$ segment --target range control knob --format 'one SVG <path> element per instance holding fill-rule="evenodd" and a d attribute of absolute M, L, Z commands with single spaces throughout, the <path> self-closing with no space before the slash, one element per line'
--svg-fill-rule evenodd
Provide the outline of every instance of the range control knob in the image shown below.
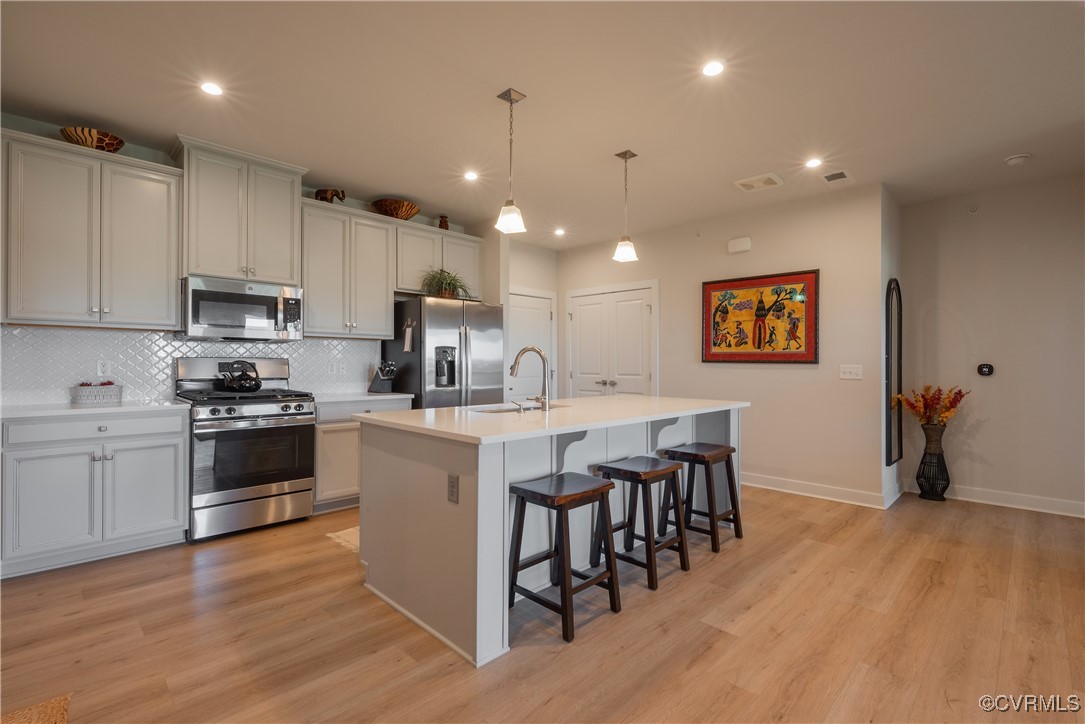
<path fill-rule="evenodd" d="M 283 404 L 280 409 L 284 412 L 288 412 L 291 411 L 291 406 L 288 404 Z"/>
<path fill-rule="evenodd" d="M 299 412 L 303 411 L 305 408 L 304 404 L 299 403 L 294 405 L 294 410 Z"/>
<path fill-rule="evenodd" d="M 212 416 L 217 416 L 221 414 L 221 410 L 220 409 L 216 407 L 212 407 L 209 411 Z"/>
<path fill-rule="evenodd" d="M 232 415 L 236 414 L 237 410 L 233 407 L 227 407 L 224 412 L 228 415 Z"/>

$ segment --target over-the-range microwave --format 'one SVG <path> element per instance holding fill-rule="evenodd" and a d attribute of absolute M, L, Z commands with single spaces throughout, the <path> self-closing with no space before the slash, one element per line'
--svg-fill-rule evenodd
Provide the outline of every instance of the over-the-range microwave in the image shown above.
<path fill-rule="evenodd" d="M 210 339 L 282 342 L 299 340 L 303 338 L 302 288 L 247 281 L 195 276 L 190 276 L 185 279 L 184 295 L 185 333 L 188 337 Z"/>

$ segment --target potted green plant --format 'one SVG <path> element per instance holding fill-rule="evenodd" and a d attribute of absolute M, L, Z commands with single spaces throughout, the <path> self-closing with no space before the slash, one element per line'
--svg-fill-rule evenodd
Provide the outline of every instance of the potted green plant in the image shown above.
<path fill-rule="evenodd" d="M 437 269 L 430 268 L 421 279 L 420 290 L 423 294 L 447 298 L 467 298 L 471 297 L 470 290 L 462 278 L 454 272 L 443 268 Z"/>

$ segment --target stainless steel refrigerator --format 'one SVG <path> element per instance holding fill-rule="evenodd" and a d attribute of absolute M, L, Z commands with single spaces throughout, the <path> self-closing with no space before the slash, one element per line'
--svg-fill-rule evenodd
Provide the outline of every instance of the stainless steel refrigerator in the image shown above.
<path fill-rule="evenodd" d="M 394 308 L 395 339 L 382 341 L 382 359 L 396 363 L 397 370 L 392 391 L 413 394 L 413 408 L 429 408 L 498 403 L 503 402 L 504 374 L 503 315 L 501 306 L 478 302 L 426 297 L 395 302 Z"/>

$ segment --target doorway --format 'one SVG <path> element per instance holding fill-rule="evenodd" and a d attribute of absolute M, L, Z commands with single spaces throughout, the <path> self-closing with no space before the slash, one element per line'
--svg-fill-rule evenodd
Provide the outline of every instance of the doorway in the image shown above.
<path fill-rule="evenodd" d="M 569 292 L 566 302 L 569 318 L 568 393 L 570 397 L 631 395 L 658 395 L 658 286 L 656 281 L 651 281 Z"/>
<path fill-rule="evenodd" d="M 538 396 L 542 388 L 542 364 L 537 355 L 529 354 L 523 358 L 516 377 L 507 374 L 517 352 L 525 346 L 536 346 L 543 350 L 550 362 L 550 373 L 551 397 L 556 398 L 559 394 L 555 387 L 556 371 L 554 321 L 553 313 L 554 295 L 548 292 L 534 292 L 527 289 L 509 293 L 508 302 L 508 338 L 506 366 L 507 400 L 521 402 L 530 397 Z"/>

